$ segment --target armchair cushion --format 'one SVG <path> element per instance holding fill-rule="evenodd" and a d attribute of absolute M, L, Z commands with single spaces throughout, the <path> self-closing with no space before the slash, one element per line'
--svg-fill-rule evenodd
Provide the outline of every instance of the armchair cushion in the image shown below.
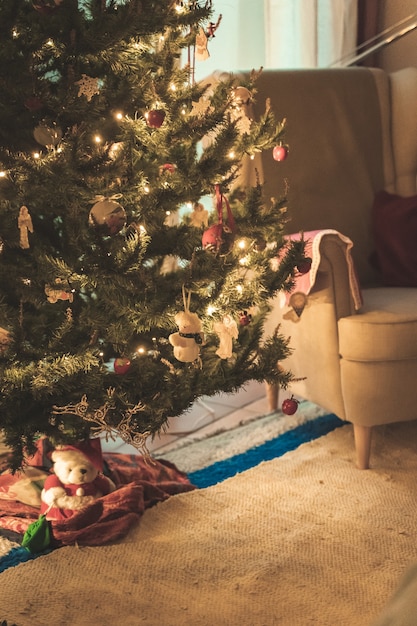
<path fill-rule="evenodd" d="M 417 196 L 403 197 L 380 190 L 375 197 L 372 210 L 372 224 L 375 246 L 375 262 L 376 268 L 381 274 L 384 284 L 388 286 L 417 287 Z"/>
<path fill-rule="evenodd" d="M 339 351 L 342 358 L 346 360 L 365 362 L 417 360 L 417 342 L 411 339 L 417 337 L 417 294 L 415 289 L 409 288 L 376 288 L 363 290 L 364 305 L 359 315 L 353 315 L 341 318 L 338 322 L 339 340 Z"/>

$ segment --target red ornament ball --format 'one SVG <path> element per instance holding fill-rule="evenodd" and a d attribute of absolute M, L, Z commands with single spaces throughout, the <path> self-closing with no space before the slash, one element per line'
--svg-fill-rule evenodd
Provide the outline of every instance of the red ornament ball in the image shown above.
<path fill-rule="evenodd" d="M 43 103 L 41 99 L 37 96 L 33 95 L 29 97 L 24 101 L 24 106 L 30 111 L 34 112 L 39 110 L 43 108 Z"/>
<path fill-rule="evenodd" d="M 299 402 L 292 396 L 291 398 L 288 398 L 283 401 L 282 406 L 282 412 L 287 415 L 292 415 L 297 411 Z"/>
<path fill-rule="evenodd" d="M 250 324 L 252 320 L 252 316 L 245 311 L 243 311 L 242 313 L 241 311 L 239 318 L 239 322 L 241 326 L 247 326 Z"/>
<path fill-rule="evenodd" d="M 131 365 L 131 361 L 127 358 L 124 358 L 120 357 L 115 359 L 114 364 L 114 369 L 115 373 L 119 375 L 123 375 L 127 373 L 129 370 Z"/>
<path fill-rule="evenodd" d="M 171 174 L 175 172 L 176 170 L 176 165 L 171 163 L 166 163 L 162 165 L 161 165 L 159 169 L 160 174 L 162 174 L 166 173 Z"/>
<path fill-rule="evenodd" d="M 305 274 L 309 272 L 311 268 L 312 263 L 312 259 L 308 257 L 304 258 L 301 262 L 297 264 L 296 268 L 300 274 Z"/>
<path fill-rule="evenodd" d="M 48 15 L 54 12 L 60 4 L 61 4 L 62 0 L 33 0 L 32 4 L 34 9 L 40 13 L 44 15 Z"/>
<path fill-rule="evenodd" d="M 165 112 L 162 110 L 155 109 L 157 110 L 150 110 L 146 115 L 146 119 L 148 126 L 152 127 L 153 128 L 160 128 L 162 125 L 164 121 L 165 117 Z"/>
<path fill-rule="evenodd" d="M 282 161 L 286 159 L 288 155 L 288 150 L 286 146 L 280 145 L 278 145 L 273 148 L 273 158 L 277 161 Z"/>
<path fill-rule="evenodd" d="M 204 231 L 202 238 L 202 245 L 205 251 L 215 254 L 225 255 L 230 252 L 233 245 L 235 233 L 228 225 L 219 223 L 211 226 Z"/>

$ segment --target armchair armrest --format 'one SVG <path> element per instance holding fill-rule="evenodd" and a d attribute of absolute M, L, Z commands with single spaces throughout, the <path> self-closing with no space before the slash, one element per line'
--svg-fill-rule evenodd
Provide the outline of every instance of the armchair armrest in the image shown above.
<path fill-rule="evenodd" d="M 277 296 L 272 303 L 273 309 L 265 326 L 266 333 L 270 334 L 278 324 L 284 335 L 289 337 L 292 353 L 283 365 L 292 372 L 296 378 L 304 379 L 296 382 L 290 387 L 292 392 L 333 412 L 341 418 L 346 417 L 341 386 L 338 325 L 338 319 L 354 314 L 357 309 L 357 298 L 353 297 L 350 267 L 348 261 L 348 243 L 335 232 L 321 235 L 319 243 L 319 260 L 313 283 L 306 296 L 306 305 L 301 312 L 291 308 L 291 298 L 286 306 L 282 307 L 282 297 Z"/>
<path fill-rule="evenodd" d="M 320 291 L 327 290 L 327 300 L 332 302 L 334 306 L 336 320 L 349 315 L 354 314 L 356 309 L 351 287 L 349 272 L 346 255 L 346 245 L 336 234 L 330 234 L 323 237 L 320 242 L 320 256 L 321 256 L 317 280 L 311 291 L 312 295 Z M 329 291 L 332 295 L 329 299 Z"/>

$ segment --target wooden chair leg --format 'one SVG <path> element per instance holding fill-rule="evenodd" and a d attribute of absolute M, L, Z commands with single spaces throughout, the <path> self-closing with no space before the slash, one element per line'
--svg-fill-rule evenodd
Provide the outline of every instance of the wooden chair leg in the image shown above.
<path fill-rule="evenodd" d="M 371 446 L 371 439 L 372 427 L 362 426 L 353 424 L 354 432 L 354 437 L 356 450 L 357 462 L 357 467 L 360 469 L 369 469 L 369 465 Z"/>
<path fill-rule="evenodd" d="M 266 383 L 266 392 L 268 403 L 269 410 L 270 412 L 274 412 L 276 411 L 278 407 L 278 403 L 279 387 L 278 385 L 273 385 Z"/>

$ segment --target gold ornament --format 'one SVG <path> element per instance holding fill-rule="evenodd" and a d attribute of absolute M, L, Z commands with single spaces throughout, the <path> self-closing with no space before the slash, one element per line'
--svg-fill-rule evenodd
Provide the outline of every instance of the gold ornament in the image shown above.
<path fill-rule="evenodd" d="M 43 122 L 34 129 L 33 135 L 36 141 L 41 145 L 48 147 L 56 147 L 62 138 L 62 130 L 55 124 L 49 125 L 45 122 Z"/>
<path fill-rule="evenodd" d="M 106 236 L 113 236 L 120 232 L 124 227 L 126 223 L 126 213 L 124 209 L 116 200 L 116 198 L 121 197 L 117 194 L 109 198 L 105 198 L 104 196 L 95 198 L 98 200 L 91 209 L 89 217 L 89 225 L 95 227 L 97 231 Z"/>

